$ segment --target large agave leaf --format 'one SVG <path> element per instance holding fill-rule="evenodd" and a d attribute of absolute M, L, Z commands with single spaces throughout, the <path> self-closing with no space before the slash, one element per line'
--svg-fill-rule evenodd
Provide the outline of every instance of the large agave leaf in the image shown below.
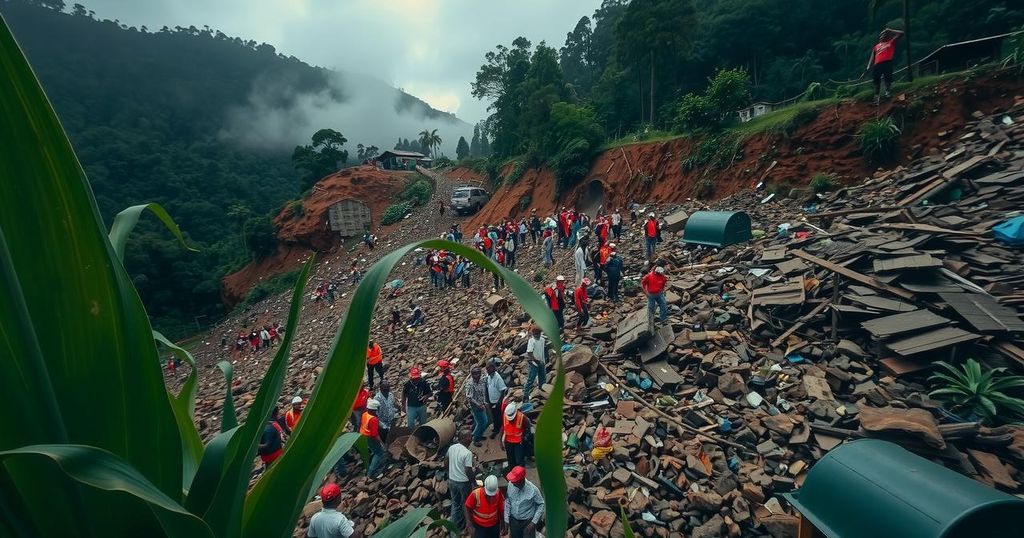
<path fill-rule="evenodd" d="M 93 447 L 78 445 L 31 445 L 22 448 L 0 452 L 0 461 L 31 457 L 49 459 L 58 465 L 63 472 L 80 483 L 102 490 L 125 493 L 141 500 L 148 504 L 166 535 L 175 536 L 214 537 L 207 525 L 157 488 L 128 463 L 110 452 Z M 109 514 L 108 517 L 119 517 L 123 514 Z"/>
<path fill-rule="evenodd" d="M 224 376 L 226 387 L 226 392 L 222 410 L 222 418 L 221 433 L 230 430 L 237 426 L 237 417 L 234 409 L 232 388 L 233 376 L 233 367 L 231 363 L 227 361 L 220 361 L 217 365 Z"/>
<path fill-rule="evenodd" d="M 8 345 L 0 362 L 5 365 L 43 361 L 27 367 L 26 372 L 47 372 L 51 389 L 27 394 L 24 403 L 38 410 L 9 424 L 32 422 L 38 414 L 51 411 L 54 397 L 62 420 L 68 442 L 97 447 L 121 457 L 161 491 L 172 498 L 181 497 L 182 453 L 178 427 L 164 384 L 148 318 L 136 291 L 109 243 L 85 175 L 58 120 L 4 21 L 0 26 L 0 162 L 0 228 L 6 240 L 12 271 L 28 314 L 20 326 L 31 325 L 35 332 L 22 330 L 4 336 Z M 118 518 L 90 518 L 101 534 L 121 528 L 147 524 L 136 511 L 127 511 Z M 85 500 L 93 510 L 120 510 L 122 497 L 90 491 Z M 27 481 L 16 473 L 10 474 L 20 495 L 30 496 L 46 487 L 37 474 Z M 31 354 L 8 362 L 9 349 L 30 350 Z M 22 458 L 8 461 L 7 469 L 23 467 Z M 5 286 L 4 296 L 10 295 L 10 281 Z M 33 338 L 45 331 L 47 338 Z M 49 509 L 63 511 L 57 504 Z M 63 442 L 55 438 L 43 442 Z"/>
<path fill-rule="evenodd" d="M 303 416 L 290 439 L 284 454 L 253 488 L 246 501 L 243 529 L 245 536 L 270 535 L 285 535 L 291 532 L 305 500 L 294 491 L 309 491 L 314 480 L 319 478 L 309 466 L 309 461 L 322 461 L 344 427 L 362 379 L 371 320 L 378 296 L 393 266 L 416 247 L 444 249 L 463 256 L 484 269 L 500 272 L 524 307 L 559 350 L 561 343 L 554 317 L 537 292 L 520 276 L 499 266 L 476 250 L 461 244 L 439 240 L 429 240 L 403 247 L 385 256 L 370 269 L 358 287 Z M 537 426 L 536 456 L 540 475 L 546 477 L 541 486 L 546 499 L 548 535 L 563 536 L 567 522 L 567 506 L 562 461 L 561 420 L 564 385 L 564 371 L 559 354 L 556 360 L 557 373 L 553 392 L 543 410 Z"/>
<path fill-rule="evenodd" d="M 348 432 L 341 435 L 335 442 L 328 454 L 324 457 L 314 475 L 314 480 L 304 501 L 307 502 L 315 496 L 321 480 L 326 476 L 344 454 L 348 452 L 361 437 L 360 433 L 352 432 Z"/>
<path fill-rule="evenodd" d="M 149 209 L 167 228 L 176 237 L 183 247 L 194 252 L 198 251 L 187 245 L 179 227 L 161 205 L 156 202 L 128 207 L 116 215 L 109 234 L 109 239 L 115 252 L 119 259 L 123 260 L 125 247 L 128 237 L 140 218 L 142 211 Z"/>
<path fill-rule="evenodd" d="M 427 531 L 434 526 L 443 526 L 451 533 L 457 532 L 453 524 L 441 518 L 440 514 L 434 508 L 424 507 L 411 510 L 395 521 L 390 523 L 380 531 L 374 534 L 374 538 L 404 538 L 426 536 Z M 433 521 L 427 525 L 420 526 L 423 520 L 431 517 Z"/>
<path fill-rule="evenodd" d="M 185 494 L 198 468 L 203 452 L 203 443 L 193 419 L 197 386 L 197 370 L 195 361 L 191 354 L 182 348 L 171 342 L 159 332 L 153 331 L 154 339 L 170 349 L 177 356 L 190 365 L 190 371 L 177 396 L 171 396 L 171 403 L 180 432 L 183 456 L 183 466 L 182 487 Z"/>

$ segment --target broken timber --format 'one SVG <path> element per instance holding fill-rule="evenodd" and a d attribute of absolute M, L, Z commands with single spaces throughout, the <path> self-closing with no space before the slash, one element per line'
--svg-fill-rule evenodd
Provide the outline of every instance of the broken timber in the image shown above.
<path fill-rule="evenodd" d="M 792 254 L 805 260 L 842 275 L 853 280 L 875 289 L 887 292 L 907 300 L 913 300 L 916 296 L 912 293 L 907 291 L 884 283 L 876 279 L 812 255 L 800 250 L 793 250 Z"/>

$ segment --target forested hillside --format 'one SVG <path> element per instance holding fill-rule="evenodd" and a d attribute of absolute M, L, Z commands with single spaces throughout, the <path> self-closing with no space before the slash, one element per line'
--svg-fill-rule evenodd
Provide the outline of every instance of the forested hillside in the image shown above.
<path fill-rule="evenodd" d="M 877 0 L 822 1 L 811 0 L 605 0 L 591 17 L 583 17 L 571 28 L 562 47 L 521 37 L 486 54 L 472 87 L 474 95 L 491 103 L 493 112 L 484 124 L 494 154 L 485 169 L 493 179 L 510 157 L 518 162 L 506 180 L 516 181 L 526 168 L 543 164 L 554 170 L 557 195 L 587 172 L 598 147 L 610 140 L 706 133 L 736 120 L 736 110 L 755 100 L 777 101 L 802 95 L 815 99 L 870 88 L 851 84 L 869 79 L 864 70 L 879 32 L 886 27 L 906 29 L 902 8 L 909 3 L 911 31 L 897 42 L 896 68 L 905 67 L 908 42 L 916 59 L 945 44 L 1007 32 L 1024 25 L 1024 5 L 1003 0 L 908 2 Z"/>
<path fill-rule="evenodd" d="M 301 171 L 290 162 L 295 144 L 308 143 L 313 130 L 290 144 L 253 146 L 233 135 L 231 121 L 248 112 L 254 88 L 264 86 L 289 89 L 265 98 L 280 100 L 307 92 L 327 92 L 340 103 L 347 97 L 338 83 L 338 74 L 277 54 L 272 46 L 229 36 L 206 27 L 148 29 L 123 26 L 115 21 L 99 20 L 79 5 L 65 7 L 61 2 L 0 1 L 0 11 L 12 29 L 60 117 L 89 176 L 101 212 L 108 225 L 118 210 L 142 202 L 159 202 L 171 213 L 199 253 L 186 253 L 152 217 L 144 216 L 127 249 L 126 264 L 156 325 L 169 334 L 180 335 L 223 314 L 219 278 L 251 258 L 244 235 L 254 244 L 274 235 L 267 216 L 300 194 Z M 449 114 L 433 110 L 422 101 L 375 80 L 345 78 L 384 96 L 394 95 L 392 110 L 379 110 L 380 116 L 408 114 L 442 125 L 458 121 Z M 396 130 L 381 141 L 354 139 L 347 125 L 321 125 L 348 134 L 352 164 L 357 158 L 356 144 L 381 144 L 411 132 Z M 287 108 L 288 102 L 272 103 Z"/>

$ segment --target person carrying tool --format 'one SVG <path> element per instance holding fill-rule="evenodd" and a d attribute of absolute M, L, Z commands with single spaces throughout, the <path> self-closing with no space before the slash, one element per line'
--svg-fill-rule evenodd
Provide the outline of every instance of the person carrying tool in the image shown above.
<path fill-rule="evenodd" d="M 664 323 L 667 319 L 668 308 L 664 293 L 667 283 L 667 277 L 664 276 L 665 271 L 664 267 L 658 266 L 641 279 L 641 286 L 648 299 L 648 309 L 651 314 L 655 313 L 656 308 L 660 310 L 659 322 Z"/>
<path fill-rule="evenodd" d="M 413 429 L 427 422 L 426 404 L 429 399 L 431 392 L 429 386 L 426 381 L 422 379 L 419 368 L 413 367 L 410 371 L 410 378 L 405 384 L 403 388 L 402 401 L 407 413 L 407 426 Z"/>
<path fill-rule="evenodd" d="M 502 434 L 502 444 L 506 453 L 506 457 L 509 468 L 513 468 L 525 464 L 526 454 L 524 443 L 524 437 L 530 426 L 530 421 L 518 408 L 516 402 L 506 404 L 504 411 Z"/>
<path fill-rule="evenodd" d="M 566 281 L 564 275 L 558 275 L 553 284 L 544 289 L 545 298 L 555 317 L 561 331 L 564 327 L 564 321 L 565 295 Z"/>
<path fill-rule="evenodd" d="M 504 516 L 506 502 L 498 487 L 498 480 L 496 476 L 490 475 L 485 478 L 483 487 L 477 488 L 470 493 L 464 505 L 469 516 L 466 521 L 469 534 L 474 538 L 499 538 L 505 529 L 507 520 Z"/>
<path fill-rule="evenodd" d="M 370 399 L 367 403 L 366 411 L 362 415 L 359 433 L 367 438 L 369 450 L 372 455 L 371 461 L 367 473 L 369 478 L 379 478 L 387 457 L 382 438 L 381 439 L 379 428 L 379 421 L 376 414 L 381 404 L 376 400 Z"/>
<path fill-rule="evenodd" d="M 308 538 L 363 538 L 363 534 L 355 530 L 353 522 L 337 510 L 340 504 L 341 488 L 335 483 L 328 483 L 320 489 L 320 496 L 323 506 L 320 512 L 315 513 L 310 519 L 307 534 Z"/>
<path fill-rule="evenodd" d="M 880 33 L 878 42 L 873 46 L 865 72 L 871 69 L 873 81 L 876 106 L 880 101 L 880 91 L 884 81 L 884 97 L 888 98 L 890 94 L 890 88 L 892 84 L 893 67 L 896 41 L 904 35 L 903 31 L 887 28 Z"/>
<path fill-rule="evenodd" d="M 536 531 L 536 527 L 544 513 L 545 503 L 539 488 L 526 478 L 526 471 L 524 467 L 516 466 L 506 476 L 508 483 L 503 516 L 508 529 L 510 538 L 534 538 Z"/>
<path fill-rule="evenodd" d="M 438 414 L 442 413 L 448 408 L 452 401 L 455 389 L 455 381 L 451 371 L 451 363 L 446 360 L 440 360 L 437 364 L 440 370 L 440 375 L 435 386 L 436 392 L 436 398 L 438 405 Z"/>
<path fill-rule="evenodd" d="M 458 440 L 447 449 L 446 458 L 448 469 L 448 482 L 452 505 L 451 520 L 458 530 L 462 530 L 465 524 L 465 503 L 476 480 L 473 465 L 473 454 L 468 448 L 472 438 L 471 432 L 467 430 L 461 430 L 458 435 Z"/>
<path fill-rule="evenodd" d="M 367 380 L 368 390 L 374 391 L 374 379 L 373 374 L 375 370 L 382 382 L 384 379 L 384 367 L 382 363 L 382 350 L 379 344 L 373 340 L 369 340 L 367 350 L 366 358 Z"/>

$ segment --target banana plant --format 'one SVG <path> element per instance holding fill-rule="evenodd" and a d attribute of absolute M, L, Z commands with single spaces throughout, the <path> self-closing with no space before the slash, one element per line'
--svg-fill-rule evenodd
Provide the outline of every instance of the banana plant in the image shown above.
<path fill-rule="evenodd" d="M 0 536 L 176 536 L 224 538 L 291 535 L 301 510 L 334 461 L 358 439 L 342 433 L 361 379 L 372 314 L 381 289 L 394 265 L 416 247 L 442 248 L 464 256 L 483 268 L 502 274 L 527 311 L 560 349 L 561 343 L 553 315 L 526 281 L 464 245 L 434 239 L 409 245 L 387 255 L 367 272 L 337 333 L 307 407 L 281 456 L 250 490 L 249 483 L 259 437 L 280 395 L 312 257 L 304 266 L 294 288 L 284 338 L 272 360 L 245 419 L 238 420 L 231 404 L 230 365 L 220 365 L 228 380 L 221 431 L 204 444 L 193 417 L 198 370 L 191 356 L 153 331 L 141 300 L 121 261 L 127 236 L 145 208 L 153 212 L 185 244 L 181 232 L 162 208 L 150 205 L 128 208 L 107 234 L 88 180 L 59 121 L 4 20 L 0 19 L 0 202 L 0 365 L 0 415 L 5 433 L 0 438 Z M 547 506 L 548 536 L 564 536 L 568 520 L 561 437 L 564 372 L 559 354 L 554 390 L 537 423 L 537 462 Z M 433 526 L 447 527 L 427 508 L 413 509 L 382 532 L 388 536 L 423 535 Z M 165 388 L 156 343 L 161 343 L 192 367 L 178 395 Z"/>

